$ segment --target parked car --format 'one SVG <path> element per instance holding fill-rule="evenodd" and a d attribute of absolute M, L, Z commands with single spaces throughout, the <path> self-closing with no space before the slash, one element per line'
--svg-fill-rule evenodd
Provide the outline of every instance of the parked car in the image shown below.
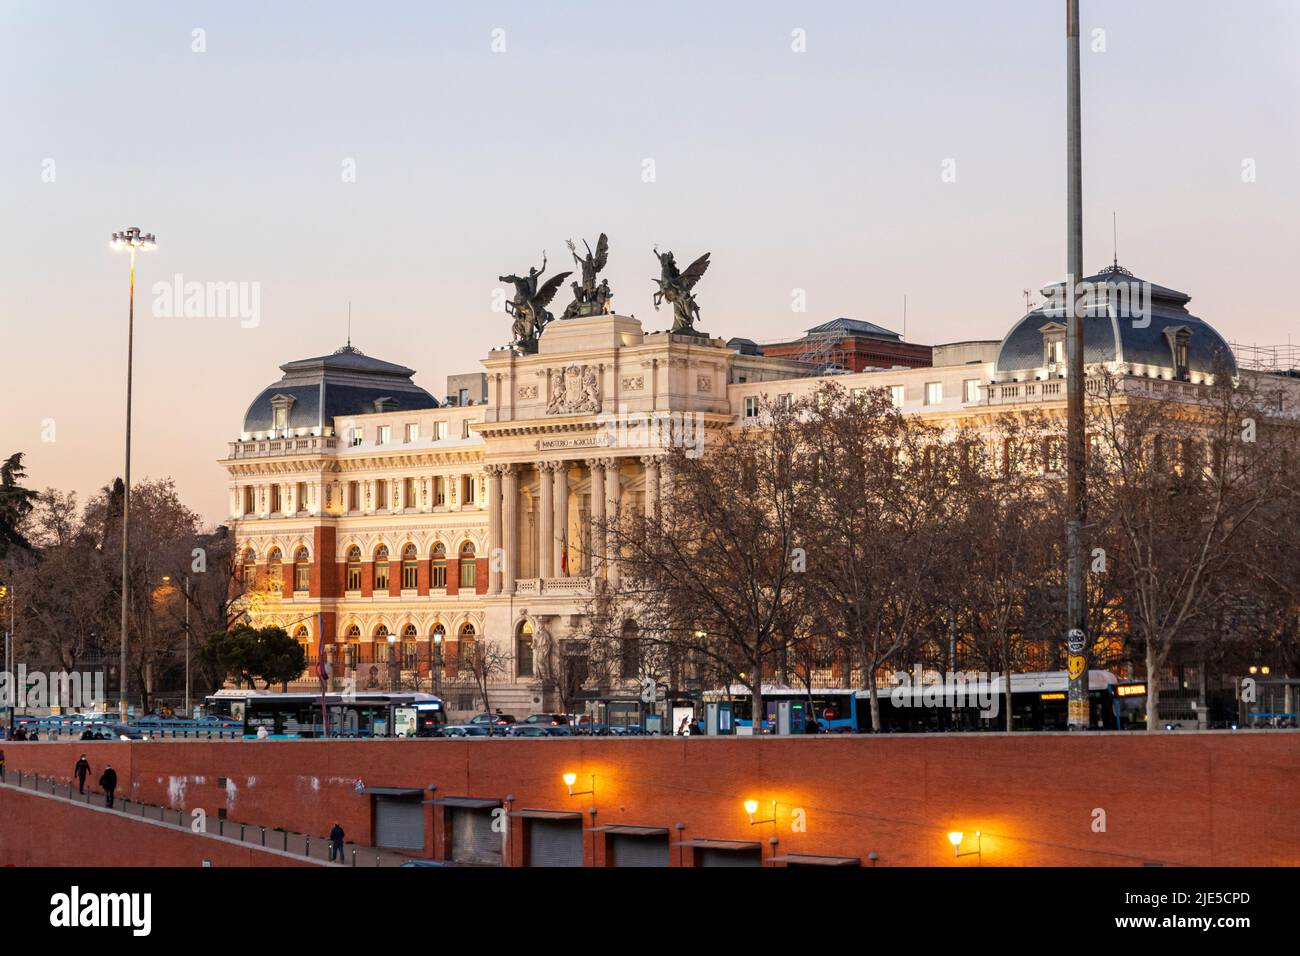
<path fill-rule="evenodd" d="M 543 738 L 551 736 L 550 729 L 548 726 L 535 723 L 516 723 L 507 729 L 507 735 L 514 737 L 539 737 Z"/>
<path fill-rule="evenodd" d="M 521 723 L 526 725 L 561 726 L 569 727 L 570 723 L 568 716 L 564 714 L 544 714 L 533 714 L 524 719 Z"/>
<path fill-rule="evenodd" d="M 569 725 L 542 725 L 547 734 L 551 736 L 574 736 L 575 732 Z"/>
<path fill-rule="evenodd" d="M 509 727 L 517 722 L 514 715 L 497 713 L 495 714 L 479 714 L 469 720 L 467 724 L 489 728 L 494 735 L 504 735 Z"/>
<path fill-rule="evenodd" d="M 474 737 L 487 738 L 494 735 L 489 724 L 464 724 L 462 725 L 449 725 L 443 729 L 442 736 L 459 738 Z"/>

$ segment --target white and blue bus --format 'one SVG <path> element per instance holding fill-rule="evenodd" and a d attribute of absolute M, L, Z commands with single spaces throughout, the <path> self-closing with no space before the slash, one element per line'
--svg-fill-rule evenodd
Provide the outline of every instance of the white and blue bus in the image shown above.
<path fill-rule="evenodd" d="M 430 694 L 411 692 L 388 692 L 347 694 L 279 693 L 273 691 L 224 689 L 204 699 L 208 715 L 241 723 L 244 736 L 255 737 L 263 727 L 269 737 L 284 738 L 322 737 L 322 709 L 327 719 L 329 737 L 340 738 L 405 737 L 440 737 L 446 724 L 446 709 L 442 699 Z"/>
<path fill-rule="evenodd" d="M 945 698 L 942 684 L 922 684 L 919 689 L 911 686 L 896 695 L 893 685 L 876 688 L 883 732 L 1005 731 L 1005 677 L 956 685 Z M 816 718 L 818 733 L 871 732 L 870 691 L 840 688 L 795 688 L 779 685 L 764 686 L 764 733 L 774 733 L 779 703 L 789 702 L 791 734 L 809 733 L 810 718 Z M 1068 675 L 1063 671 L 1015 674 L 1011 678 L 1012 729 L 1016 731 L 1068 730 L 1067 711 Z M 1089 675 L 1090 729 L 1128 729 L 1115 676 L 1108 671 L 1090 670 Z M 705 693 L 705 700 L 729 706 L 734 726 L 752 734 L 752 695 L 747 688 L 733 684 L 729 693 L 719 690 Z"/>

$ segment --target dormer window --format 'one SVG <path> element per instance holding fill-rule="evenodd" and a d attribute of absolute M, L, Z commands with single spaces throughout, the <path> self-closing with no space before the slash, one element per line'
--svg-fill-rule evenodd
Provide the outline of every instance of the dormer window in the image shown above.
<path fill-rule="evenodd" d="M 398 409 L 399 404 L 397 400 L 391 397 L 384 396 L 373 400 L 373 408 L 376 413 L 382 413 Z"/>
<path fill-rule="evenodd" d="M 1184 325 L 1165 329 L 1164 333 L 1171 349 L 1172 362 L 1175 378 L 1185 381 L 1189 376 L 1189 342 L 1192 331 Z"/>
<path fill-rule="evenodd" d="M 1066 365 L 1067 359 L 1066 326 L 1056 322 L 1050 322 L 1038 329 L 1043 336 L 1043 366 L 1049 368 Z"/>
<path fill-rule="evenodd" d="M 273 431 L 275 436 L 282 436 L 289 430 L 290 414 L 291 409 L 296 400 L 293 396 L 282 394 L 277 394 L 270 399 L 273 412 Z"/>

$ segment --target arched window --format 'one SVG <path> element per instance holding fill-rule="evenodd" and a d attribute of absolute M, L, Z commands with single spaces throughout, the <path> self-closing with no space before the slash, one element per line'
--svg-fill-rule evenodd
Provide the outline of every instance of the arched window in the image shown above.
<path fill-rule="evenodd" d="M 386 591 L 389 586 L 389 551 L 385 545 L 381 545 L 375 553 L 374 562 L 374 591 Z"/>
<path fill-rule="evenodd" d="M 268 579 L 269 587 L 274 591 L 280 591 L 283 587 L 282 551 L 278 548 L 273 548 L 268 555 Z"/>
<path fill-rule="evenodd" d="M 520 623 L 516 642 L 517 677 L 522 678 L 530 678 L 534 676 L 534 663 L 533 650 L 534 630 L 530 621 L 525 620 Z"/>
<path fill-rule="evenodd" d="M 471 542 L 466 541 L 462 546 L 460 552 L 460 568 L 459 589 L 473 589 L 476 584 L 476 570 L 475 549 Z"/>
<path fill-rule="evenodd" d="M 439 542 L 434 546 L 432 560 L 432 575 L 431 588 L 445 589 L 447 581 L 447 553 L 445 544 Z"/>
<path fill-rule="evenodd" d="M 244 591 L 253 591 L 256 587 L 256 557 L 254 552 L 251 548 L 246 550 L 243 556 L 242 572 Z"/>
<path fill-rule="evenodd" d="M 373 649 L 375 662 L 387 662 L 389 659 L 388 655 L 389 647 L 389 631 L 386 625 L 381 624 L 376 627 L 374 632 Z"/>
<path fill-rule="evenodd" d="M 402 588 L 410 590 L 417 588 L 418 552 L 414 544 L 407 544 L 404 548 L 402 554 Z"/>
<path fill-rule="evenodd" d="M 472 623 L 466 621 L 460 629 L 458 637 L 458 655 L 462 664 L 472 663 L 476 639 L 476 632 Z"/>
<path fill-rule="evenodd" d="M 358 625 L 354 624 L 348 628 L 346 635 L 345 656 L 345 668 L 355 669 L 359 661 L 360 643 L 360 629 Z"/>
<path fill-rule="evenodd" d="M 353 546 L 347 551 L 346 591 L 359 591 L 361 587 L 362 574 L 361 563 L 361 552 L 358 546 Z"/>
<path fill-rule="evenodd" d="M 407 624 L 402 632 L 402 669 L 411 670 L 416 669 L 418 658 L 418 632 L 415 624 Z"/>
<path fill-rule="evenodd" d="M 300 547 L 295 554 L 294 591 L 308 592 L 310 588 L 310 567 L 309 554 L 306 547 Z"/>
<path fill-rule="evenodd" d="M 294 634 L 295 639 L 303 649 L 305 656 L 309 662 L 312 656 L 311 649 L 310 635 L 306 625 L 300 625 L 296 630 Z"/>

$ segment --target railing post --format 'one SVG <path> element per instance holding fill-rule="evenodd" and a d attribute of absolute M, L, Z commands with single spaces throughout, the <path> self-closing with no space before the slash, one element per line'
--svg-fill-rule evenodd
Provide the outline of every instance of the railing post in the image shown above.
<path fill-rule="evenodd" d="M 352 867 L 356 867 L 356 862 L 357 852 L 355 846 L 352 850 Z"/>
<path fill-rule="evenodd" d="M 261 830 L 261 844 L 264 848 L 266 845 L 266 829 L 264 826 L 260 828 Z"/>

